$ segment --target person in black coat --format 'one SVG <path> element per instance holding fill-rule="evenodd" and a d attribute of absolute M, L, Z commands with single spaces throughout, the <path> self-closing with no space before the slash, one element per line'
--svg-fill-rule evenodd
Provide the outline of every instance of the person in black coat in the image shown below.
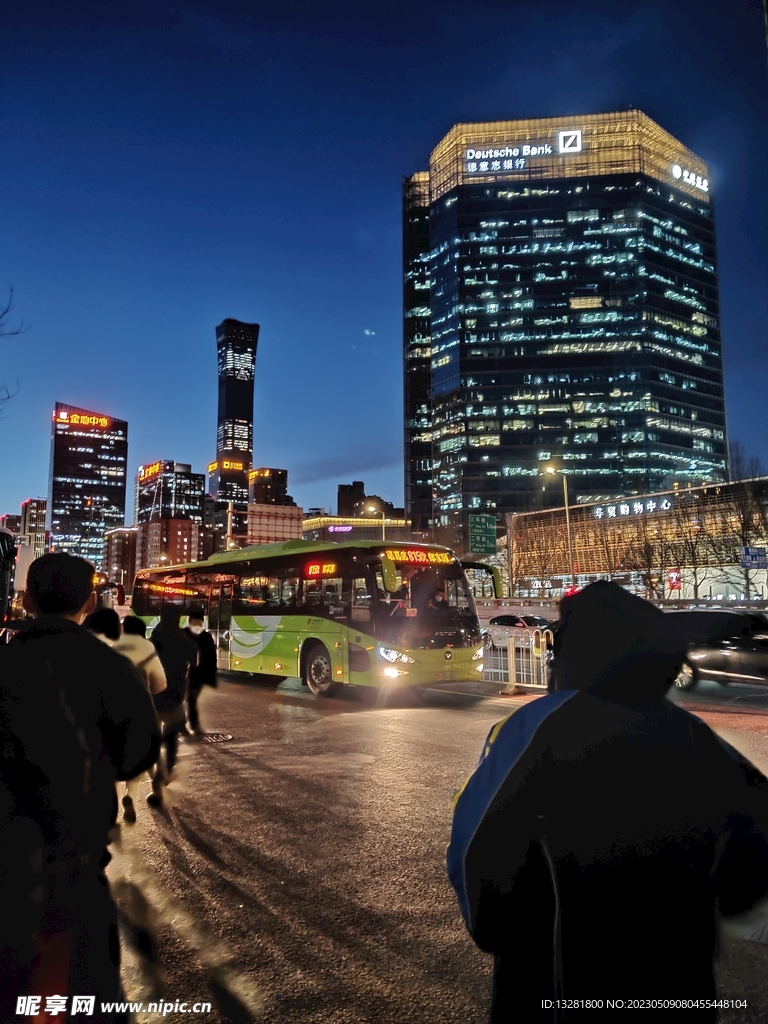
<path fill-rule="evenodd" d="M 703 1001 L 716 997 L 713 964 L 719 916 L 743 913 L 768 891 L 768 779 L 698 719 L 664 697 L 685 655 L 685 642 L 669 616 L 612 583 L 600 582 L 561 602 L 561 622 L 554 646 L 552 692 L 524 706 L 490 730 L 477 768 L 455 799 L 447 868 L 468 930 L 479 947 L 495 956 L 491 1022 L 551 1020 L 560 999 L 700 999 L 699 1008 L 651 1011 L 657 1016 L 715 1021 L 717 1011 Z M 565 1020 L 593 1020 L 607 1013 L 578 1007 L 566 1011 Z"/>
<path fill-rule="evenodd" d="M 114 812 L 115 781 L 133 778 L 155 761 L 159 747 L 159 727 L 148 689 L 134 667 L 82 625 L 97 603 L 93 585 L 94 567 L 82 558 L 54 552 L 34 560 L 28 571 L 25 607 L 33 617 L 0 653 L 0 793 L 3 864 L 0 899 L 6 924 L 0 933 L 0 1020 L 14 1019 L 17 996 L 50 992 L 94 995 L 97 1003 L 122 999 L 115 909 L 103 869 L 110 857 L 106 849 Z"/>
<path fill-rule="evenodd" d="M 166 676 L 167 688 L 154 696 L 154 701 L 163 729 L 162 745 L 165 749 L 165 759 L 159 758 L 153 776 L 152 792 L 147 799 L 151 806 L 160 806 L 163 801 L 163 787 L 168 782 L 176 762 L 179 734 L 186 732 L 186 704 L 188 699 L 190 674 L 198 662 L 198 647 L 192 638 L 180 628 L 181 611 L 178 606 L 168 605 L 162 609 L 160 623 L 155 628 L 150 638 L 157 651 Z"/>
<path fill-rule="evenodd" d="M 217 650 L 212 636 L 204 627 L 204 612 L 199 609 L 192 609 L 189 614 L 185 632 L 199 647 L 199 663 L 190 673 L 189 696 L 187 707 L 189 728 L 195 735 L 201 735 L 197 702 L 202 688 L 206 685 L 215 688 L 217 684 Z"/>

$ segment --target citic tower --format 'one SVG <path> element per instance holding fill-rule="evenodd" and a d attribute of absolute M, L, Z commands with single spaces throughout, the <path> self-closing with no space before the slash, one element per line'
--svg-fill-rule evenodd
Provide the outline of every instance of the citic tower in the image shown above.
<path fill-rule="evenodd" d="M 429 168 L 404 181 L 404 318 L 406 505 L 416 530 L 450 526 L 462 531 L 471 513 L 498 514 L 563 503 L 561 480 L 552 470 L 566 473 L 571 502 L 587 502 L 725 480 L 726 439 L 713 207 L 708 171 L 703 161 L 640 111 L 456 125 L 432 152 Z"/>
<path fill-rule="evenodd" d="M 216 524 L 221 535 L 243 540 L 247 533 L 248 477 L 252 464 L 255 361 L 260 325 L 245 323 L 227 317 L 216 329 L 218 377 L 218 410 L 216 460 L 208 466 L 211 490 L 216 499 Z"/>

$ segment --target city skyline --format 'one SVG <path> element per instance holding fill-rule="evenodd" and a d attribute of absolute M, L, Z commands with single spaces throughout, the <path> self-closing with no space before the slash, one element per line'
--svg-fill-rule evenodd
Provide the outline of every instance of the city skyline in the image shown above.
<path fill-rule="evenodd" d="M 425 162 L 435 141 L 460 121 L 556 116 L 636 105 L 709 163 L 716 208 L 729 434 L 764 461 L 768 445 L 761 379 L 765 371 L 766 269 L 760 254 L 766 228 L 761 175 L 767 145 L 760 120 L 766 97 L 765 38 L 759 6 L 723 11 L 714 3 L 649 4 L 640 12 L 619 12 L 607 3 L 556 4 L 547 17 L 523 4 L 438 7 L 429 4 L 408 13 L 375 5 L 365 13 L 334 3 L 321 15 L 289 4 L 251 23 L 248 4 L 223 3 L 214 15 L 136 3 L 131 16 L 111 10 L 93 26 L 93 5 L 76 3 L 63 8 L 44 2 L 11 14 L 17 50 L 1 70 L 7 108 L 5 136 L 17 159 L 0 170 L 9 215 L 1 230 L 0 284 L 15 286 L 15 317 L 31 324 L 27 333 L 5 340 L 2 380 L 16 395 L 4 408 L 0 432 L 19 466 L 0 483 L 0 510 L 13 512 L 24 498 L 45 493 L 48 418 L 55 400 L 109 411 L 133 424 L 128 470 L 168 455 L 201 471 L 209 463 L 217 410 L 209 330 L 225 316 L 262 324 L 256 399 L 254 464 L 287 467 L 298 504 L 333 507 L 337 482 L 364 476 L 375 492 L 402 503 L 400 180 Z M 316 430 L 319 395 L 324 408 L 346 399 Z M 430 31 L 437 45 L 428 56 L 417 40 Z"/>

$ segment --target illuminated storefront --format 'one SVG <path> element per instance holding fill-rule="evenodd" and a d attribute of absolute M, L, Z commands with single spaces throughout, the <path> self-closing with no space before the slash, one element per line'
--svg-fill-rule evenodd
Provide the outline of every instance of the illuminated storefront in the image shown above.
<path fill-rule="evenodd" d="M 66 551 L 89 559 L 101 570 L 102 564 L 105 532 L 124 525 L 126 493 L 127 422 L 101 414 L 56 402 L 53 415 L 51 456 L 47 507 L 51 550 Z"/>
<path fill-rule="evenodd" d="M 550 462 L 566 470 L 573 504 L 597 502 L 725 480 L 726 445 L 714 221 L 708 170 L 701 160 L 644 114 L 634 110 L 619 113 L 456 125 L 431 153 L 430 169 L 405 180 L 404 190 L 406 515 L 466 529 L 467 515 L 524 511 L 563 503 L 560 479 L 543 479 L 542 466 Z"/>
<path fill-rule="evenodd" d="M 584 586 L 599 579 L 611 579 L 643 596 L 694 601 L 768 599 L 768 581 L 763 563 L 768 542 L 768 477 L 742 481 L 674 490 L 570 507 L 570 526 L 575 584 Z M 506 515 L 512 595 L 523 598 L 559 598 L 571 581 L 566 514 L 563 508 Z"/>

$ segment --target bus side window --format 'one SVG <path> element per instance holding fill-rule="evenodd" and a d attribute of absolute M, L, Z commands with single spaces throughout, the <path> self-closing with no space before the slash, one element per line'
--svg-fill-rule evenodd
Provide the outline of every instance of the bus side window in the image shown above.
<path fill-rule="evenodd" d="M 364 577 L 351 580 L 351 613 L 350 615 L 351 621 L 364 622 L 369 622 L 371 618 L 371 597 L 366 579 Z"/>

